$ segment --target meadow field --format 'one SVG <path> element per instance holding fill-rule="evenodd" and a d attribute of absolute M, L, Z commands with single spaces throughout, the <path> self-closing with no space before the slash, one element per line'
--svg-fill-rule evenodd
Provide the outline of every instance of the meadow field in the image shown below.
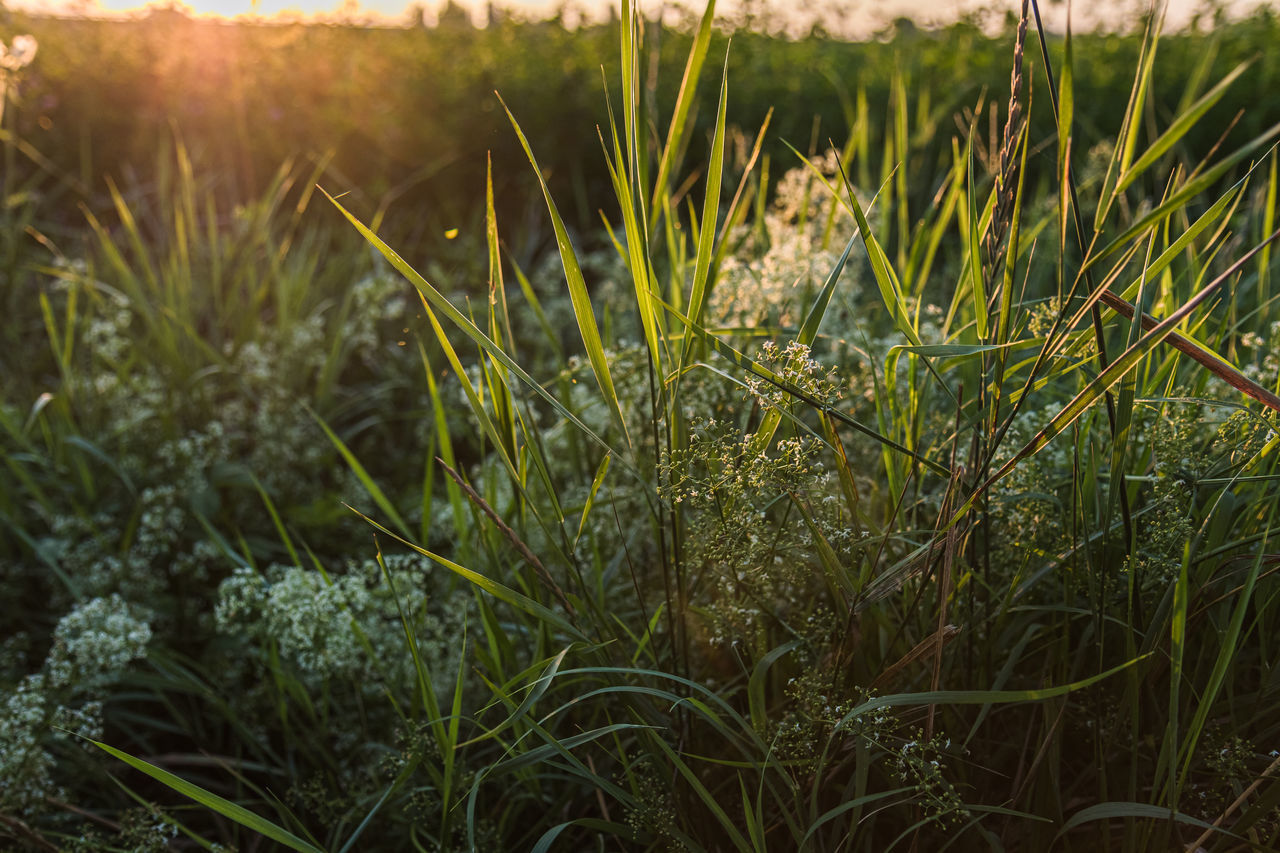
<path fill-rule="evenodd" d="M 494 9 L 480 28 L 449 6 L 435 25 L 392 27 L 193 19 L 172 8 L 130 20 L 52 19 L 0 8 L 0 796 L 0 849 L 44 851 L 1031 851 L 1280 849 L 1280 87 L 1280 17 L 1267 9 L 1239 21 L 1208 11 L 1196 30 L 1163 33 L 1158 9 L 1123 32 L 1042 32 L 1034 2 L 929 31 L 902 20 L 869 42 L 781 35 L 763 18 L 745 28 L 698 8 L 660 26 L 625 1 L 605 24 L 528 21 Z"/>

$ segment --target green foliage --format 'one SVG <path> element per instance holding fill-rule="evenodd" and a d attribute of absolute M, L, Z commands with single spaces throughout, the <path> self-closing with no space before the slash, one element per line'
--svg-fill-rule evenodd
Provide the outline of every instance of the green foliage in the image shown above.
<path fill-rule="evenodd" d="M 257 183 L 260 166 L 302 146 L 287 136 L 249 139 L 234 112 L 281 90 L 208 98 L 211 137 L 180 120 L 148 179 L 98 186 L 92 163 L 58 186 L 48 173 L 21 175 L 6 221 L 33 227 L 36 244 L 0 243 L 8 254 L 0 454 L 0 837 L 33 849 L 251 849 L 264 836 L 294 849 L 938 850 L 946 846 L 1065 850 L 1276 847 L 1280 763 L 1265 752 L 1277 725 L 1277 411 L 1280 314 L 1272 294 L 1276 132 L 1255 108 L 1241 138 L 1210 153 L 1201 136 L 1239 94 L 1274 72 L 1265 59 L 1236 71 L 1236 44 L 1274 30 L 1266 15 L 1209 38 L 1072 36 L 1069 50 L 1041 39 L 1041 59 L 1054 71 L 1049 87 L 1015 76 L 1005 132 L 983 139 L 977 84 L 1006 67 L 971 26 L 853 50 L 823 38 L 787 43 L 747 33 L 728 50 L 725 71 L 699 80 L 705 56 L 720 56 L 710 13 L 689 32 L 664 32 L 625 4 L 619 22 L 571 34 L 548 24 L 434 31 L 227 27 L 158 16 L 134 25 L 44 22 L 51 92 L 75 60 L 51 33 L 77 29 L 85 39 L 129 32 L 156 47 L 171 28 L 210 41 L 208 60 L 271 63 L 280 75 L 311 74 L 332 86 L 339 124 L 365 135 L 353 146 Z M 440 143 L 472 158 L 485 103 L 472 76 L 544 73 L 554 60 L 569 81 L 604 44 L 623 46 L 605 75 L 612 106 L 595 139 L 505 87 L 514 126 L 489 171 L 449 173 L 451 204 L 485 225 L 431 265 L 415 264 L 397 242 L 443 226 L 452 211 L 407 223 L 379 159 L 445 113 Z M 759 104 L 801 114 L 818 89 L 793 64 L 866 62 L 861 91 L 847 97 L 842 150 L 753 150 Z M 575 176 L 613 195 L 600 230 L 565 212 Z M 551 224 L 517 227 L 509 243 L 503 189 L 521 180 Z M 231 133 L 242 163 L 187 153 L 182 138 L 210 141 Z M 87 228 L 44 210 L 47 198 L 85 191 Z M 1186 80 L 1172 57 L 1207 48 L 1229 62 L 1218 85 L 1208 59 Z M 314 206 L 311 186 L 339 175 L 370 188 Z M 584 170 L 556 177 L 578 152 L 604 144 L 602 181 Z M 5 117 L 9 158 L 26 157 L 27 109 Z M 429 69 L 439 102 L 413 113 L 401 100 Z M 440 39 L 479 60 L 454 76 L 441 71 Z M 86 149 L 102 163 L 125 137 L 93 131 Z M 1035 28 L 1019 28 L 1018 67 L 1034 72 Z M 1126 115 L 1115 62 L 1134 73 Z M 75 174 L 49 140 L 52 176 Z"/>

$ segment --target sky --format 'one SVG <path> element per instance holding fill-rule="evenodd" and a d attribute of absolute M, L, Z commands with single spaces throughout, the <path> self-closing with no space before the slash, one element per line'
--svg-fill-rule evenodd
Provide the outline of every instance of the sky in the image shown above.
<path fill-rule="evenodd" d="M 789 0 L 720 0 L 717 6 L 730 14 L 746 2 L 775 9 L 803 8 L 809 11 L 796 14 L 822 21 L 829 31 L 863 37 L 878 31 L 898 16 L 909 16 L 926 25 L 946 23 L 978 8 L 1017 10 L 1019 0 Z M 352 16 L 386 22 L 404 22 L 410 0 L 160 0 L 159 5 L 179 5 L 192 14 L 229 17 L 244 15 L 271 16 Z M 1099 20 L 1110 26 L 1121 26 L 1147 8 L 1150 0 L 1078 0 L 1072 13 L 1073 26 L 1086 29 Z M 144 0 L 6 0 L 11 7 L 97 15 L 137 14 L 148 5 Z M 567 7 L 570 21 L 601 16 L 611 3 L 606 0 L 498 0 L 497 5 L 531 16 L 546 16 L 559 7 Z M 1207 5 L 1205 0 L 1168 0 L 1168 27 L 1184 26 L 1196 9 Z M 1065 0 L 1044 0 L 1041 5 L 1049 28 L 1061 31 L 1067 8 Z M 1222 5 L 1240 14 L 1260 5 L 1279 6 L 1280 0 L 1227 0 Z M 471 11 L 478 22 L 482 17 L 486 0 L 454 0 Z M 445 0 L 419 0 L 427 9 L 428 23 Z M 654 12 L 663 6 L 660 0 L 641 0 L 642 7 Z M 688 0 L 685 4 L 701 7 L 701 0 Z"/>

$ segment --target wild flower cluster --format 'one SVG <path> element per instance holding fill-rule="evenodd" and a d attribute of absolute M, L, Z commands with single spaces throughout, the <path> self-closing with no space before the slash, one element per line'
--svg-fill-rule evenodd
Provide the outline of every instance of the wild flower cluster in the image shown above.
<path fill-rule="evenodd" d="M 821 484 L 823 470 L 814 441 L 796 438 L 779 439 L 772 454 L 757 448 L 754 434 L 743 435 L 730 425 L 713 420 L 693 424 L 688 448 L 667 453 L 661 465 L 661 496 L 682 512 L 688 526 L 689 564 L 698 567 L 700 596 L 705 598 L 712 625 L 712 643 L 747 643 L 750 647 L 767 639 L 769 628 L 803 618 L 803 611 L 812 604 L 809 593 L 813 577 L 812 535 L 803 525 L 795 501 L 814 498 L 812 491 Z"/>
<path fill-rule="evenodd" d="M 1197 764 L 1200 771 L 1189 783 L 1182 799 L 1188 812 L 1208 821 L 1216 821 L 1223 812 L 1265 769 L 1280 754 L 1273 750 L 1269 755 L 1248 739 L 1242 737 L 1228 725 L 1212 724 L 1204 731 L 1196 751 Z"/>
<path fill-rule="evenodd" d="M 0 709 L 0 810 L 23 814 L 34 812 L 59 791 L 58 754 L 67 750 L 72 733 L 91 738 L 102 737 L 102 711 L 101 692 L 123 678 L 132 662 L 144 657 L 153 633 L 144 615 L 116 595 L 85 601 L 60 619 L 53 633 L 53 643 L 39 669 L 12 682 L 7 672 Z"/>
<path fill-rule="evenodd" d="M 661 779 L 652 768 L 640 762 L 633 763 L 628 778 L 618 780 L 630 784 L 635 804 L 626 811 L 626 824 L 637 834 L 647 834 L 666 846 L 658 849 L 680 850 L 681 846 L 674 832 L 679 823 L 670 785 Z"/>
<path fill-rule="evenodd" d="M 416 677 L 405 634 L 406 626 L 415 639 L 418 653 L 443 689 L 451 689 L 458 670 L 468 619 L 474 620 L 474 605 L 469 591 L 453 584 L 423 556 L 395 554 L 384 557 L 385 573 L 375 560 L 349 563 L 344 573 L 328 577 L 317 570 L 273 564 L 262 575 L 250 568 L 240 568 L 220 584 L 215 612 L 217 630 L 241 649 L 233 658 L 252 662 L 247 678 L 257 680 L 276 663 L 316 692 L 331 683 L 346 682 L 368 695 L 410 692 Z"/>
<path fill-rule="evenodd" d="M 767 650 L 770 638 L 796 632 L 825 642 L 830 629 L 819 589 L 818 537 L 844 559 L 852 560 L 862 541 L 854 521 L 846 516 L 833 474 L 823 460 L 825 445 L 813 435 L 797 431 L 788 422 L 765 450 L 760 434 L 745 432 L 736 423 L 706 417 L 690 423 L 688 446 L 663 453 L 659 467 L 659 495 L 682 515 L 688 527 L 686 558 L 698 571 L 699 600 L 705 600 L 712 644 L 744 644 L 747 649 Z M 773 410 L 800 414 L 792 388 L 825 406 L 838 401 L 840 384 L 834 370 L 825 370 L 810 357 L 808 348 L 793 342 L 782 351 L 769 341 L 761 348 L 760 361 L 782 381 L 781 386 L 755 378 L 747 383 L 747 397 L 761 413 Z"/>
<path fill-rule="evenodd" d="M 851 736 L 871 738 L 890 735 L 896 723 L 889 713 L 877 712 L 856 718 L 855 725 L 840 725 L 844 719 L 860 702 L 869 697 L 869 691 L 848 684 L 846 676 L 831 665 L 831 659 L 819 659 L 812 650 L 797 653 L 799 672 L 788 680 L 786 694 L 790 702 L 785 714 L 771 723 L 770 742 L 779 758 L 803 766 L 810 764 L 836 740 Z"/>
<path fill-rule="evenodd" d="M 333 690 L 337 706 L 388 688 L 403 697 L 415 682 L 399 612 L 379 569 L 342 529 L 355 525 L 338 500 L 357 501 L 364 493 L 300 400 L 320 409 L 320 392 L 357 398 L 372 411 L 423 404 L 418 355 L 399 345 L 413 310 L 412 290 L 381 266 L 345 290 L 344 300 L 319 300 L 284 311 L 251 331 L 206 329 L 210 345 L 176 360 L 165 355 L 164 335 L 150 324 L 154 306 L 133 301 L 105 269 L 61 258 L 43 293 L 53 317 L 73 317 L 70 369 L 50 375 L 50 406 L 31 422 L 52 455 L 48 469 L 77 472 L 52 488 L 33 482 L 25 519 L 31 548 L 0 555 L 0 588 L 6 601 L 0 688 L 0 811 L 64 822 L 74 818 L 48 804 L 62 787 L 82 784 L 69 731 L 119 741 L 119 729 L 111 729 L 118 686 L 151 648 L 194 650 L 194 667 L 211 666 L 210 688 L 230 697 L 230 713 L 248 713 L 270 693 L 269 659 L 306 687 Z M 454 683 L 470 600 L 420 560 L 392 556 L 386 560 L 410 626 L 443 683 Z M 325 565 L 355 561 L 326 584 L 318 572 L 274 565 L 253 583 L 233 570 L 247 553 L 268 563 L 282 555 L 278 530 L 264 506 L 264 494 Z M 423 435 L 415 426 L 401 432 L 400 452 L 413 453 Z M 32 413 L 5 400 L 5 423 L 21 425 Z M 31 617 L 21 602 L 44 601 L 49 623 Z M 231 623 L 238 589 L 243 622 Z M 385 390 L 381 398 L 364 392 L 375 381 Z M 349 738 L 360 741 L 369 734 L 356 726 Z"/>
<path fill-rule="evenodd" d="M 1012 579 L 1026 569 L 1055 559 L 1068 542 L 1069 473 L 1074 461 L 1069 435 L 1061 435 L 996 485 L 988 505 L 988 532 L 994 551 L 993 564 L 1004 567 Z M 998 462 L 1018 451 L 1032 438 L 1037 430 L 1057 413 L 1057 407 L 1051 405 L 1026 414 L 1012 425 L 997 458 Z"/>
<path fill-rule="evenodd" d="M 1252 357 L 1244 362 L 1243 371 L 1247 376 L 1265 387 L 1275 388 L 1280 382 L 1280 321 L 1274 321 L 1270 325 L 1265 336 L 1258 332 L 1247 332 L 1242 337 L 1241 343 Z"/>
<path fill-rule="evenodd" d="M 743 241 L 742 251 L 726 258 L 719 272 L 709 308 L 711 323 L 731 327 L 797 327 L 812 296 L 835 268 L 844 246 L 857 228 L 851 215 L 833 198 L 832 193 L 808 166 L 799 166 L 786 171 L 776 184 L 776 195 L 762 222 L 743 227 L 735 237 Z M 837 152 L 830 150 L 813 160 L 813 167 L 842 192 Z M 832 325 L 841 325 L 834 315 Z M 837 308 L 832 314 L 844 314 Z"/>
<path fill-rule="evenodd" d="M 951 746 L 951 740 L 940 734 L 925 740 L 922 733 L 917 732 L 916 736 L 892 745 L 895 766 L 901 782 L 915 789 L 913 799 L 922 806 L 927 816 L 936 820 L 941 827 L 958 827 L 971 815 L 957 790 L 947 779 L 945 757 Z"/>
<path fill-rule="evenodd" d="M 835 405 L 841 397 L 841 387 L 835 367 L 824 368 L 810 355 L 810 347 L 792 340 L 781 352 L 773 341 L 764 341 L 757 360 L 784 383 L 782 387 L 754 375 L 747 380 L 748 391 L 762 405 L 790 413 L 813 406 L 828 407 Z"/>

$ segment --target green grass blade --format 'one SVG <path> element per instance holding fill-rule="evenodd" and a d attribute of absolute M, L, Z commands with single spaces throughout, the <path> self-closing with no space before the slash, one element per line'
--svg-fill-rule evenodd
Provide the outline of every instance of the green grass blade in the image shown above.
<path fill-rule="evenodd" d="M 1149 653 L 1111 668 L 1099 674 L 1064 685 L 1053 687 L 1019 690 L 926 691 L 917 693 L 892 694 L 869 699 L 848 712 L 837 725 L 838 728 L 849 724 L 861 716 L 881 708 L 927 705 L 1005 704 L 1019 702 L 1038 701 L 1064 695 L 1088 687 L 1124 670 L 1149 657 Z"/>
<path fill-rule="evenodd" d="M 348 507 L 372 526 L 404 545 L 463 578 L 491 596 L 535 617 L 540 621 L 576 639 L 587 641 L 587 637 L 560 615 L 534 600 L 473 570 L 464 567 L 415 544 L 402 537 L 355 509 Z"/>
<path fill-rule="evenodd" d="M 620 406 L 591 301 L 576 254 L 563 221 L 531 147 L 520 126 L 508 107 L 502 102 L 503 107 L 536 174 L 550 215 L 577 325 L 592 369 L 611 416 L 628 446 L 631 440 Z"/>
<path fill-rule="evenodd" d="M 88 740 L 95 746 L 179 793 L 243 826 L 291 849 L 305 853 L 324 853 L 324 851 L 269 820 L 237 804 L 225 799 L 158 767 L 99 741 Z"/>
<path fill-rule="evenodd" d="M 256 475 L 250 472 L 250 479 L 263 501 L 280 538 L 290 556 L 293 565 L 300 567 L 301 563 L 297 552 L 275 505 L 269 494 Z"/>
<path fill-rule="evenodd" d="M 459 746 L 464 746 L 473 743 L 494 738 L 530 713 L 534 705 L 550 688 L 571 648 L 566 647 L 547 663 L 543 671 L 530 687 L 524 698 L 505 720 L 477 737 Z"/>
<path fill-rule="evenodd" d="M 986 341 L 988 336 L 988 323 L 987 300 L 981 250 L 981 242 L 979 230 L 979 217 L 976 203 L 977 191 L 973 165 L 975 154 L 970 150 L 967 166 L 968 185 L 966 195 L 968 202 L 968 219 L 967 237 L 968 261 L 967 268 L 969 273 L 973 296 L 975 315 L 979 340 Z"/>
<path fill-rule="evenodd" d="M 1247 61 L 1241 63 L 1185 112 L 1178 117 L 1169 127 L 1120 178 L 1115 191 L 1122 192 L 1184 136 L 1222 97 L 1228 88 L 1248 67 L 1251 63 Z"/>
<path fill-rule="evenodd" d="M 1205 821 L 1168 808 L 1137 802 L 1107 802 L 1085 808 L 1075 813 L 1063 824 L 1056 837 L 1060 838 L 1078 826 L 1095 821 L 1135 818 L 1156 821 L 1173 821 L 1219 832 L 1232 837 L 1236 836 Z"/>
<path fill-rule="evenodd" d="M 906 795 L 912 793 L 916 789 L 911 787 L 904 787 L 869 794 L 852 799 L 830 809 L 817 818 L 810 826 L 799 847 L 803 850 L 813 837 L 822 827 L 851 810 L 858 809 L 870 803 L 898 795 Z"/>
<path fill-rule="evenodd" d="M 546 830 L 531 849 L 530 853 L 549 853 L 556 839 L 566 830 L 572 827 L 580 827 L 591 830 L 598 836 L 606 836 L 636 842 L 634 831 L 628 825 L 599 819 L 587 818 L 579 818 L 573 820 L 557 824 Z"/>
<path fill-rule="evenodd" d="M 1266 234 L 1274 230 L 1277 207 L 1278 186 L 1280 186 L 1277 165 L 1280 160 L 1273 149 L 1271 153 L 1267 187 L 1263 211 L 1262 226 L 1262 233 Z M 1259 267 L 1258 304 L 1268 304 L 1270 299 L 1271 255 L 1272 247 L 1268 245 L 1260 257 Z"/>
<path fill-rule="evenodd" d="M 1183 546 L 1183 556 L 1177 577 L 1174 584 L 1172 612 L 1169 621 L 1170 649 L 1170 670 L 1168 706 L 1165 736 L 1155 770 L 1155 776 L 1159 778 L 1163 769 L 1168 777 L 1162 781 L 1162 789 L 1172 808 L 1177 805 L 1179 794 L 1177 783 L 1177 766 L 1181 696 L 1186 667 L 1188 634 L 1187 619 L 1189 600 L 1191 595 L 1189 571 L 1192 552 L 1191 541 Z"/>
<path fill-rule="evenodd" d="M 695 101 L 699 77 L 709 49 L 715 12 L 715 0 L 707 3 L 695 34 L 681 82 L 654 184 L 651 205 L 649 228 L 653 229 L 662 199 L 666 197 L 670 180 L 675 171 L 684 136 L 688 128 L 690 112 Z"/>
<path fill-rule="evenodd" d="M 720 825 L 734 846 L 742 853 L 753 853 L 752 846 L 738 829 L 734 821 L 730 819 L 716 799 L 705 786 L 697 775 L 657 733 L 650 731 L 651 738 L 673 767 L 681 774 L 697 796 Z"/>
<path fill-rule="evenodd" d="M 304 402 L 300 402 L 301 407 L 313 418 L 341 455 L 366 491 L 376 504 L 406 537 L 411 536 L 410 529 L 395 507 L 364 467 L 343 441 L 336 435 L 323 418 Z"/>
<path fill-rule="evenodd" d="M 701 324 L 709 294 L 708 281 L 713 253 L 720 205 L 721 184 L 723 171 L 725 130 L 728 95 L 728 56 L 726 55 L 711 151 L 696 257 L 694 275 L 690 293 L 688 313 L 694 323 Z M 687 360 L 695 339 L 690 333 L 685 339 L 683 360 Z"/>
<path fill-rule="evenodd" d="M 765 703 L 765 682 L 770 667 L 780 659 L 801 645 L 803 640 L 793 640 L 772 650 L 756 662 L 748 682 L 748 703 L 753 727 L 762 737 L 767 734 L 768 713 Z"/>
<path fill-rule="evenodd" d="M 562 754 L 584 744 L 593 742 L 617 732 L 643 730 L 650 730 L 651 726 L 633 723 L 614 723 L 566 737 L 555 738 L 547 735 L 551 742 L 540 745 L 490 766 L 488 770 L 489 776 L 515 772 L 531 765 L 538 765 L 557 755 Z"/>
<path fill-rule="evenodd" d="M 1148 213 L 1142 216 L 1102 248 L 1089 256 L 1084 265 L 1085 270 L 1116 253 L 1125 249 L 1134 237 L 1149 228 L 1163 223 L 1176 213 L 1185 209 L 1189 201 L 1213 186 L 1230 170 L 1280 133 L 1280 123 L 1277 123 L 1211 167 L 1189 181 Z M 1258 165 L 1256 162 L 1242 180 L 1246 180 Z"/>
<path fill-rule="evenodd" d="M 1058 141 L 1058 175 L 1065 174 L 1070 153 L 1074 115 L 1074 64 L 1073 43 L 1070 16 L 1068 13 L 1064 41 L 1064 55 L 1058 85 L 1058 112 L 1057 119 Z"/>
<path fill-rule="evenodd" d="M 638 210 L 641 200 L 633 190 L 628 169 L 624 167 L 624 155 L 606 85 L 606 101 L 612 150 L 601 131 L 599 135 L 605 161 L 621 211 L 626 239 L 625 250 L 618 250 L 625 256 L 630 274 L 647 346 L 654 366 L 663 364 L 663 342 L 659 338 L 659 317 L 654 296 L 654 286 L 649 255 L 649 232 L 643 225 Z M 616 239 L 609 228 L 611 240 L 617 245 Z"/>
<path fill-rule="evenodd" d="M 1263 556 L 1260 551 L 1255 557 L 1245 582 L 1238 594 L 1238 599 L 1226 631 L 1221 635 L 1218 654 L 1207 683 L 1199 695 L 1196 712 L 1182 741 L 1184 760 L 1181 775 L 1183 781 L 1187 778 L 1193 762 L 1195 748 L 1218 694 L 1226 680 L 1227 670 L 1239 651 L 1238 644 L 1246 615 L 1254 605 L 1253 594 L 1263 563 Z M 1269 522 L 1264 539 L 1270 539 L 1272 526 Z M 1271 523 L 1275 516 L 1275 506 L 1273 505 Z"/>
<path fill-rule="evenodd" d="M 383 241 L 322 188 L 326 196 L 344 216 L 379 253 L 418 290 L 434 309 L 446 317 L 457 326 L 492 358 L 500 363 L 534 393 L 541 397 L 558 413 L 604 450 L 619 455 L 613 447 L 564 406 L 558 399 L 535 380 L 506 353 Z M 649 480 L 624 458 L 619 458 L 618 462 L 642 484 Z"/>
<path fill-rule="evenodd" d="M 1129 169 L 1144 113 L 1144 109 L 1150 87 L 1164 14 L 1163 5 L 1158 15 L 1151 15 L 1148 19 L 1142 42 L 1141 53 L 1129 99 L 1100 193 L 1094 224 L 1095 233 L 1101 231 L 1118 194 L 1117 185 L 1120 177 Z"/>
<path fill-rule="evenodd" d="M 605 454 L 598 467 L 589 490 L 581 515 L 574 543 L 575 548 L 584 531 L 588 516 L 594 504 L 597 495 L 603 483 L 608 470 L 611 458 L 610 454 Z"/>

